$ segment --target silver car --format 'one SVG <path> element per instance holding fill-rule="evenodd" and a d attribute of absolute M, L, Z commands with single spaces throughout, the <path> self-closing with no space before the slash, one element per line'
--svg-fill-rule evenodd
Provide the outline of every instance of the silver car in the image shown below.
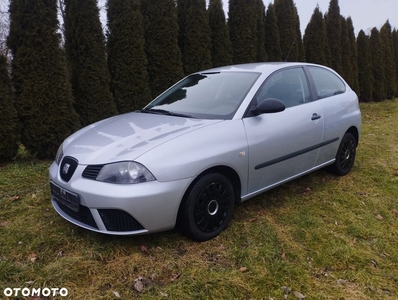
<path fill-rule="evenodd" d="M 338 175 L 347 175 L 353 166 L 361 128 L 361 116 L 357 96 L 343 79 L 335 71 L 323 66 L 304 63 L 257 63 L 222 67 L 196 73 L 183 79 L 167 90 L 141 110 L 108 118 L 79 130 L 63 142 L 49 170 L 52 206 L 63 218 L 81 227 L 97 232 L 119 235 L 135 235 L 169 230 L 177 226 L 187 236 L 198 241 L 205 241 L 215 237 L 226 228 L 232 217 L 235 205 L 276 186 L 308 173 L 327 166 Z"/>

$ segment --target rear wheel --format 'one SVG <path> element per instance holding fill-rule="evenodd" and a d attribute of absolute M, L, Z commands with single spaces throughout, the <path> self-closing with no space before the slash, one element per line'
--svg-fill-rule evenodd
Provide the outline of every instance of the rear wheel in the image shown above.
<path fill-rule="evenodd" d="M 355 138 L 351 133 L 347 132 L 343 137 L 337 152 L 336 157 L 335 163 L 331 167 L 332 172 L 337 175 L 343 176 L 349 173 L 353 166 L 355 161 L 356 153 L 357 142 Z"/>
<path fill-rule="evenodd" d="M 224 175 L 217 173 L 210 173 L 203 176 L 197 180 L 189 191 L 181 207 L 179 219 L 180 227 L 186 236 L 197 241 L 205 241 L 213 238 L 220 234 L 225 229 L 232 218 L 235 201 L 235 194 L 231 183 Z"/>

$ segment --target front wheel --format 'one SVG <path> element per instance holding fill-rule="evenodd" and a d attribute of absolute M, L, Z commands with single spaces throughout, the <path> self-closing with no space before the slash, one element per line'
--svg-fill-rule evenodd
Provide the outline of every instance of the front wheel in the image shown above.
<path fill-rule="evenodd" d="M 189 191 L 181 207 L 179 219 L 180 227 L 186 236 L 200 242 L 212 239 L 221 233 L 225 229 L 232 218 L 235 201 L 235 194 L 231 183 L 224 175 L 216 173 L 209 173 L 201 177 L 197 180 Z"/>
<path fill-rule="evenodd" d="M 347 132 L 343 137 L 337 152 L 336 157 L 335 163 L 331 167 L 332 172 L 337 175 L 342 176 L 347 175 L 353 167 L 356 155 L 357 142 L 355 138 L 351 133 Z"/>

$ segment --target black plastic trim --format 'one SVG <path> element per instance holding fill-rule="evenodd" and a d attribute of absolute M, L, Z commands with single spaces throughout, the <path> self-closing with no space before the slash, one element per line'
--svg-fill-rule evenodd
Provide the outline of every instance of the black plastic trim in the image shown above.
<path fill-rule="evenodd" d="M 54 199 L 59 208 L 60 209 L 67 215 L 71 218 L 75 220 L 85 224 L 98 230 L 98 227 L 93 217 L 89 208 L 85 206 L 81 205 L 80 204 L 79 211 L 77 212 L 75 211 L 66 206 L 60 202 L 58 202 L 55 197 L 55 199 Z"/>
<path fill-rule="evenodd" d="M 105 226 L 108 231 L 120 232 L 144 230 L 145 229 L 136 219 L 126 212 L 118 209 L 98 209 L 98 212 Z"/>
<path fill-rule="evenodd" d="M 337 137 L 330 140 L 326 141 L 298 151 L 288 154 L 272 160 L 262 163 L 256 166 L 255 165 L 255 170 L 257 170 L 283 161 L 286 160 L 293 158 L 306 153 L 322 147 L 332 143 L 339 140 L 339 138 Z"/>
<path fill-rule="evenodd" d="M 88 165 L 83 172 L 82 175 L 83 178 L 95 180 L 99 173 L 103 167 L 105 165 Z"/>
<path fill-rule="evenodd" d="M 60 174 L 60 178 L 61 177 L 63 181 L 68 182 L 70 180 L 77 168 L 79 163 L 77 159 L 74 158 L 69 156 L 65 156 L 62 160 L 59 170 Z"/>

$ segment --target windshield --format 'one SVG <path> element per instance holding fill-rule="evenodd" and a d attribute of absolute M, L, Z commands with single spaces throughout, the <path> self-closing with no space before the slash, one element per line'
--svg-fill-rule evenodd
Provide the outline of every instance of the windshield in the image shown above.
<path fill-rule="evenodd" d="M 216 73 L 208 73 L 194 74 L 187 77 L 162 94 L 147 106 L 144 110 L 160 110 L 192 117 L 206 119 L 231 119 L 239 107 L 248 92 L 260 74 L 252 72 L 218 72 Z"/>

